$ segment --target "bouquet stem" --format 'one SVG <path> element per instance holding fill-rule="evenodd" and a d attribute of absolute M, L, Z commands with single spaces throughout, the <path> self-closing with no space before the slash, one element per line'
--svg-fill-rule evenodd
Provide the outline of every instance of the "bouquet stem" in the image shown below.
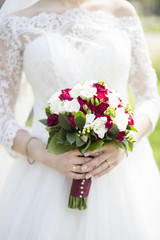
<path fill-rule="evenodd" d="M 70 194 L 68 206 L 69 208 L 82 210 L 87 208 L 87 200 L 91 184 L 91 178 L 87 180 L 73 180 Z"/>

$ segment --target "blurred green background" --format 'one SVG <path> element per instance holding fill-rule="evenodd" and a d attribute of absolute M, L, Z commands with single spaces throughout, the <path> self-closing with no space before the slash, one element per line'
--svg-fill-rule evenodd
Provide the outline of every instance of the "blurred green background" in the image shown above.
<path fill-rule="evenodd" d="M 151 58 L 153 62 L 153 66 L 156 70 L 158 79 L 158 89 L 160 94 L 160 0 L 140 0 L 138 1 L 130 1 L 136 8 L 141 19 L 143 27 L 144 27 L 145 34 L 148 45 Z M 154 132 L 149 136 L 149 140 L 151 144 L 153 151 L 155 159 L 160 170 L 160 117 Z M 132 103 L 133 105 L 133 100 Z"/>

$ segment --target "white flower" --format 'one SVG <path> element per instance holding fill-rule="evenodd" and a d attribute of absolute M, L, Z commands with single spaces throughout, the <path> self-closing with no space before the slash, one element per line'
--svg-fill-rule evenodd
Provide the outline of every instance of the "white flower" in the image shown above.
<path fill-rule="evenodd" d="M 48 103 L 49 104 L 51 113 L 59 114 L 60 113 L 64 114 L 66 112 L 78 112 L 80 110 L 80 106 L 79 102 L 75 99 L 74 99 L 70 101 L 67 100 L 61 101 L 59 97 L 61 94 L 61 92 L 57 92 L 57 93 L 53 95 L 50 99 Z"/>
<path fill-rule="evenodd" d="M 98 133 L 96 134 L 100 137 L 99 138 L 103 139 L 106 132 L 107 132 L 107 128 L 105 126 L 106 121 L 107 123 L 107 118 L 105 117 L 102 117 L 98 118 L 93 122 L 92 127 L 95 133 Z"/>
<path fill-rule="evenodd" d="M 77 98 L 79 96 L 83 99 L 88 98 L 92 98 L 95 94 L 96 96 L 97 90 L 94 86 L 93 88 L 92 86 L 94 82 L 90 81 L 86 81 L 81 83 L 80 83 L 75 86 L 70 92 L 70 96 L 73 98 Z"/>
<path fill-rule="evenodd" d="M 65 112 L 76 112 L 76 113 L 80 110 L 80 106 L 79 102 L 75 99 L 74 99 L 70 101 L 67 100 L 63 101 L 64 105 Z"/>
<path fill-rule="evenodd" d="M 93 114 L 86 114 L 86 122 L 84 128 L 90 128 L 92 125 L 95 118 L 95 115 Z"/>
<path fill-rule="evenodd" d="M 61 95 L 61 91 L 56 92 L 54 95 L 52 95 L 49 101 L 48 102 L 49 106 L 50 105 L 54 104 L 55 101 L 60 100 L 59 97 Z"/>
<path fill-rule="evenodd" d="M 120 99 L 119 101 L 117 94 L 114 92 L 110 93 L 108 93 L 108 97 L 109 99 L 108 103 L 111 108 L 117 108 L 120 103 Z"/>
<path fill-rule="evenodd" d="M 121 131 L 125 131 L 128 123 L 128 114 L 126 113 L 125 112 L 124 108 L 118 108 L 116 111 L 116 116 L 113 120 L 114 124 L 116 124 L 120 132 Z"/>

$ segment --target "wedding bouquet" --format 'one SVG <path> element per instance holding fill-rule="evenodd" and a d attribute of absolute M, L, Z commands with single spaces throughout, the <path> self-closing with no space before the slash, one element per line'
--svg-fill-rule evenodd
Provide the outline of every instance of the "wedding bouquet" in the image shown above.
<path fill-rule="evenodd" d="M 99 81 L 86 81 L 79 83 L 71 89 L 69 88 L 62 90 L 56 93 L 51 97 L 45 110 L 46 111 L 47 119 L 40 120 L 46 127 L 46 129 L 49 133 L 47 148 L 50 153 L 57 154 L 61 154 L 74 149 L 78 148 L 81 154 L 83 154 L 89 150 L 93 151 L 107 144 L 114 142 L 116 143 L 125 150 L 126 154 L 133 149 L 134 139 L 130 133 L 130 131 L 137 131 L 134 127 L 133 113 L 129 104 L 125 105 L 121 98 L 118 94 L 107 87 L 103 81 L 97 80 Z M 87 206 L 87 199 L 91 184 L 91 179 L 85 180 L 73 180 L 69 200 L 69 208 L 85 209 Z"/>

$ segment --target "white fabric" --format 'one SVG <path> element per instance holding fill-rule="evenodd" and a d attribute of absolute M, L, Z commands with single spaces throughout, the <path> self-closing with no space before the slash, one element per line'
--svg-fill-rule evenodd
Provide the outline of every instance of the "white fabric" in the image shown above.
<path fill-rule="evenodd" d="M 40 0 L 26 0 L 28 1 L 24 0 L 5 0 L 4 4 L 2 5 L 2 9 L 0 11 L 0 17 L 10 13 L 18 11 L 26 8 L 29 7 L 35 3 L 39 1 Z"/>
<path fill-rule="evenodd" d="M 52 94 L 60 89 L 71 87 L 80 81 L 95 79 L 104 79 L 109 87 L 118 91 L 127 100 L 127 87 L 129 82 L 136 100 L 136 110 L 137 114 L 143 113 L 148 115 L 152 122 L 152 131 L 157 121 L 159 114 L 159 98 L 156 86 L 157 79 L 149 58 L 141 25 L 137 17 L 124 17 L 119 19 L 101 11 L 90 12 L 84 9 L 73 8 L 63 14 L 47 13 L 41 13 L 31 18 L 27 17 L 9 16 L 4 17 L 0 27 L 0 112 L 0 141 L 10 151 L 16 132 L 20 127 L 14 119 L 14 111 L 15 101 L 19 87 L 19 80 L 23 68 L 33 89 L 35 100 L 32 133 L 46 143 L 48 135 L 39 120 L 45 118 L 44 107 Z M 133 152 L 116 167 L 113 171 L 99 179 L 94 179 L 88 201 L 88 210 L 80 212 L 68 209 L 67 206 L 71 180 L 57 172 L 38 163 L 32 166 L 28 164 L 25 157 L 17 157 L 10 170 L 8 179 L 2 184 L 0 196 L 0 239 L 11 240 L 51 240 L 55 239 L 78 240 L 83 239 L 88 240 L 160 240 L 159 226 L 160 222 L 160 183 L 159 172 L 156 166 L 150 146 L 145 137 L 137 145 Z"/>

